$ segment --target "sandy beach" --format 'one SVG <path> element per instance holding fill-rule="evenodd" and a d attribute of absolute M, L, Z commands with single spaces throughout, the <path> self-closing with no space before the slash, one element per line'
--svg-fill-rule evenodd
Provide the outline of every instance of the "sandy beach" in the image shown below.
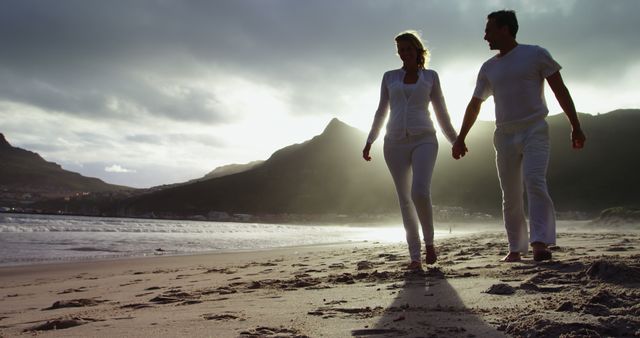
<path fill-rule="evenodd" d="M 414 272 L 404 270 L 408 257 L 404 244 L 384 244 L 373 242 L 301 247 L 260 251 L 183 256 L 135 258 L 114 260 L 21 266 L 0 268 L 0 336 L 89 337 L 396 337 L 605 336 L 640 337 L 640 231 L 600 232 L 571 232 L 560 232 L 552 261 L 536 264 L 528 254 L 521 263 L 498 263 L 507 248 L 504 232 L 483 232 L 438 241 L 439 260 L 436 265 Z"/>

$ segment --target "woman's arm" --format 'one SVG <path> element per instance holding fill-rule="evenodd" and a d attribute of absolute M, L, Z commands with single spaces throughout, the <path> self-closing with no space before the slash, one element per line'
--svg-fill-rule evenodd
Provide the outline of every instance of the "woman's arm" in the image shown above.
<path fill-rule="evenodd" d="M 383 124 L 387 116 L 389 109 L 389 95 L 386 83 L 386 73 L 382 80 L 380 92 L 380 97 L 378 107 L 375 113 L 374 118 L 365 146 L 363 150 L 363 157 L 366 161 L 370 161 L 371 157 L 369 156 L 370 150 L 372 144 L 378 137 Z"/>
<path fill-rule="evenodd" d="M 435 115 L 441 129 L 448 141 L 452 144 L 454 143 L 457 137 L 457 133 L 452 125 L 445 101 L 442 91 L 438 75 L 434 70 L 434 78 L 431 92 L 430 96 Z"/>

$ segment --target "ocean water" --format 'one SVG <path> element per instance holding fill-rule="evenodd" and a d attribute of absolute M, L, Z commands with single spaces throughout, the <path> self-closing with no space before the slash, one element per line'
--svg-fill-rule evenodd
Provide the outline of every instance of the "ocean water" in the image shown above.
<path fill-rule="evenodd" d="M 164 220 L 21 214 L 0 213 L 0 266 L 112 258 L 161 255 L 173 255 L 228 251 L 265 249 L 292 246 L 370 241 L 385 242 L 401 242 L 405 240 L 404 230 L 401 224 L 382 226 L 308 225 L 296 225 Z M 437 237 L 445 234 L 436 232 Z"/>

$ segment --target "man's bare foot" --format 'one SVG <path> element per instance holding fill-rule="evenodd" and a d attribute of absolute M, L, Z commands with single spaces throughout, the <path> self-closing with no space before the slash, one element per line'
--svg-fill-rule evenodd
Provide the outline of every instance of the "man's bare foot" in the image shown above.
<path fill-rule="evenodd" d="M 434 264 L 437 260 L 437 255 L 435 249 L 436 248 L 432 245 L 428 245 L 426 246 L 425 263 L 428 265 Z"/>
<path fill-rule="evenodd" d="M 519 252 L 509 252 L 509 253 L 499 261 L 504 262 L 520 262 L 521 260 L 521 256 Z"/>
<path fill-rule="evenodd" d="M 551 260 L 552 256 L 551 251 L 549 251 L 547 246 L 545 243 L 539 242 L 534 242 L 532 243 L 531 243 L 533 254 L 533 259 L 538 262 L 546 260 Z"/>
<path fill-rule="evenodd" d="M 420 270 L 422 269 L 422 265 L 421 262 L 415 261 L 413 261 L 407 265 L 406 269 L 409 270 Z"/>

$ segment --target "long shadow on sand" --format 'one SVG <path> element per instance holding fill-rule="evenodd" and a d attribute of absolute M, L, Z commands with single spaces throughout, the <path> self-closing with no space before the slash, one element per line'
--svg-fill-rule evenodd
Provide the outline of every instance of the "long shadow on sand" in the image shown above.
<path fill-rule="evenodd" d="M 431 268 L 425 271 L 407 272 L 404 277 L 403 285 L 397 287 L 397 295 L 392 304 L 384 310 L 382 316 L 372 328 L 353 330 L 350 334 L 357 337 L 399 337 L 403 336 L 416 337 L 506 337 L 503 333 L 485 323 L 473 310 L 466 307 L 456 291 L 439 268 Z"/>

